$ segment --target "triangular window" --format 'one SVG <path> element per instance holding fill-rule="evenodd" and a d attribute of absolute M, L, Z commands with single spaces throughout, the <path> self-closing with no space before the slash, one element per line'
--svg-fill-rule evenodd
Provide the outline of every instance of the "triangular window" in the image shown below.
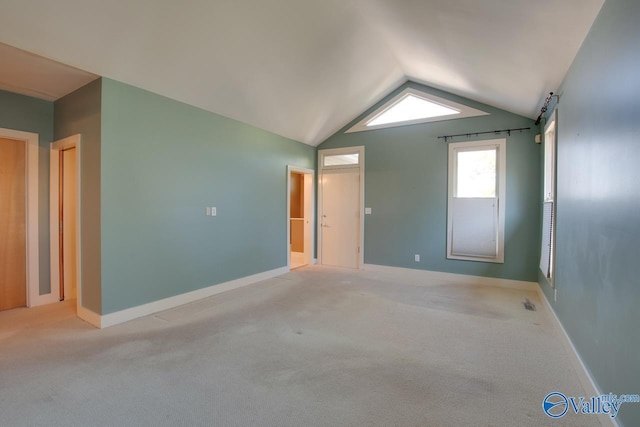
<path fill-rule="evenodd" d="M 431 95 L 413 88 L 407 88 L 384 104 L 347 131 L 354 132 L 437 121 L 486 115 L 489 113 L 451 101 Z"/>

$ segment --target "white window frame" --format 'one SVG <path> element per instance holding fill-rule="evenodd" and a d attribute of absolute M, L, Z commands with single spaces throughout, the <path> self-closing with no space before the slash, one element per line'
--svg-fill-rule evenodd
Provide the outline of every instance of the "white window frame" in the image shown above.
<path fill-rule="evenodd" d="M 432 122 L 449 120 L 488 115 L 489 113 L 446 99 L 442 98 L 414 88 L 408 87 L 393 97 L 345 132 L 348 133 L 365 131 L 418 124 Z M 409 94 L 446 107 L 459 111 L 459 114 L 439 116 L 419 119 L 388 123 L 368 127 L 368 123 L 392 108 L 406 96 Z"/>
<path fill-rule="evenodd" d="M 544 202 L 554 202 L 556 189 L 555 185 L 556 177 L 556 164 L 557 114 L 557 110 L 554 110 L 545 126 L 544 139 Z"/>
<path fill-rule="evenodd" d="M 448 186 L 447 242 L 447 258 L 450 259 L 476 261 L 496 263 L 504 263 L 505 218 L 506 196 L 506 145 L 507 139 L 498 139 L 453 143 L 449 143 Z M 457 172 L 457 152 L 482 150 L 483 149 L 496 149 L 496 195 L 498 206 L 497 241 L 497 251 L 495 257 L 475 256 L 464 256 L 453 254 L 452 242 L 453 240 L 453 214 L 455 193 Z"/>
<path fill-rule="evenodd" d="M 557 154 L 557 109 L 554 109 L 545 125 L 544 132 L 543 176 L 543 203 L 552 203 L 551 226 L 548 273 L 542 272 L 551 286 L 554 287 L 555 265 L 556 229 L 556 204 Z M 545 230 L 541 229 L 541 244 L 544 244 L 545 238 Z"/>

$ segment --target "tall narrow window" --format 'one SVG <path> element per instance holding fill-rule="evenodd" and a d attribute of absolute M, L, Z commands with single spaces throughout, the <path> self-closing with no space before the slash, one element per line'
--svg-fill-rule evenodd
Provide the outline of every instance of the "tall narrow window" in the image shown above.
<path fill-rule="evenodd" d="M 556 172 L 556 165 L 557 111 L 554 111 L 545 127 L 544 140 L 544 178 L 543 209 L 541 245 L 540 270 L 553 286 L 554 266 L 555 223 L 555 204 Z"/>
<path fill-rule="evenodd" d="M 449 178 L 447 258 L 459 259 L 503 263 L 504 259 L 504 219 L 506 167 L 506 139 L 458 143 L 449 144 Z"/>

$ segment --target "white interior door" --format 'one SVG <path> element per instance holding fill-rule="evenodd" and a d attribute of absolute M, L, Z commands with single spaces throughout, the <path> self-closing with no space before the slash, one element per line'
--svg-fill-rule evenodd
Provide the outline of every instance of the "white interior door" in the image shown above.
<path fill-rule="evenodd" d="M 325 171 L 322 176 L 322 198 L 321 227 L 322 238 L 321 257 L 322 264 L 341 267 L 359 268 L 360 199 L 360 173 L 359 169 L 344 170 L 337 170 Z"/>

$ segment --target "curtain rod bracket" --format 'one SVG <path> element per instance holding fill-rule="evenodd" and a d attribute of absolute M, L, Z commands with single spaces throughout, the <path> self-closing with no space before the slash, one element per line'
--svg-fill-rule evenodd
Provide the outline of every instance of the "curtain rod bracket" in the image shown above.
<path fill-rule="evenodd" d="M 554 95 L 554 92 L 550 92 L 548 96 L 547 96 L 541 109 L 540 115 L 538 117 L 535 123 L 537 127 L 540 123 L 542 119 L 548 108 L 548 106 L 553 98 L 556 98 L 556 103 L 559 103 L 559 95 Z"/>

